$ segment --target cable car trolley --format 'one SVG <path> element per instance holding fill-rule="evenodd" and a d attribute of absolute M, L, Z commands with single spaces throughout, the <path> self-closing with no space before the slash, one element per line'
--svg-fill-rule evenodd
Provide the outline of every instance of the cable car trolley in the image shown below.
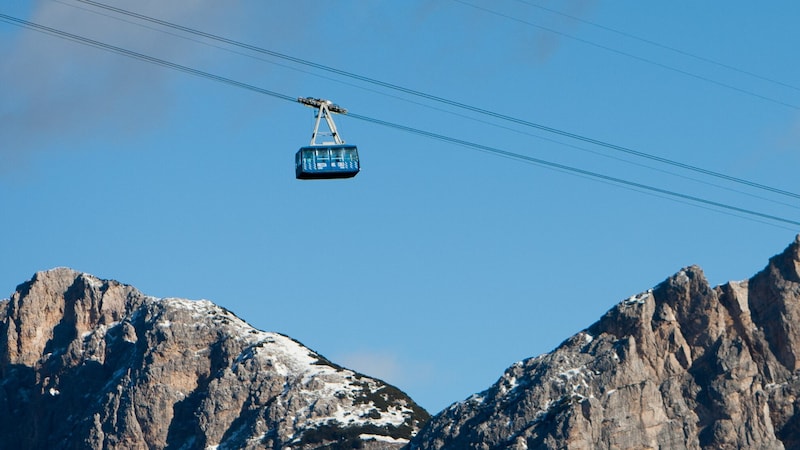
<path fill-rule="evenodd" d="M 356 145 L 346 144 L 340 137 L 332 117 L 332 113 L 346 114 L 347 110 L 327 100 L 308 97 L 296 99 L 298 102 L 316 109 L 314 129 L 312 135 L 310 145 L 302 147 L 297 151 L 295 158 L 297 179 L 329 179 L 354 177 L 360 170 L 360 164 Z M 324 118 L 329 131 L 320 131 L 320 124 Z M 333 140 L 324 140 L 324 136 Z M 322 143 L 317 141 L 323 139 Z"/>

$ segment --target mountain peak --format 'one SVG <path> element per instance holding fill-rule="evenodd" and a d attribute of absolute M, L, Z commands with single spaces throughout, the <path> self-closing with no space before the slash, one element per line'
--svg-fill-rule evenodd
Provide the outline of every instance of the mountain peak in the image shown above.
<path fill-rule="evenodd" d="M 132 287 L 63 267 L 37 273 L 0 306 L 0 441 L 19 443 L 18 448 L 297 448 L 400 448 L 428 417 L 426 412 L 395 387 L 336 365 L 286 335 L 257 330 L 227 310 L 208 301 L 148 297 Z"/>
<path fill-rule="evenodd" d="M 113 281 L 103 281 L 93 276 L 61 267 L 45 271 L 37 272 L 31 280 L 18 286 L 0 314 L 4 322 L 0 327 L 5 329 L 5 346 L 0 339 L 0 363 L 7 365 L 12 364 L 35 365 L 49 349 L 62 344 L 99 326 L 118 321 L 145 297 L 135 289 Z"/>
<path fill-rule="evenodd" d="M 796 283 L 800 282 L 800 234 L 798 234 L 794 242 L 787 247 L 782 253 L 770 258 L 768 266 L 766 270 L 773 270 L 780 274 L 780 277 L 787 281 Z"/>
<path fill-rule="evenodd" d="M 620 301 L 593 325 L 564 341 L 553 352 L 513 364 L 492 387 L 444 410 L 424 427 L 411 443 L 409 449 L 478 448 L 492 449 L 619 448 L 738 448 L 761 449 L 800 448 L 800 413 L 796 413 L 796 398 L 800 398 L 800 331 L 795 324 L 800 323 L 800 236 L 784 252 L 770 259 L 769 266 L 749 280 L 711 287 L 699 266 L 687 266 L 652 289 Z"/>

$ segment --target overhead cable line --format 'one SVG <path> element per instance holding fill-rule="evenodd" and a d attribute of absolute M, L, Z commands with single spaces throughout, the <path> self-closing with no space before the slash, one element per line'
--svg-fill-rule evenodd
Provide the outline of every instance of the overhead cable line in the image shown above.
<path fill-rule="evenodd" d="M 735 183 L 793 198 L 800 199 L 800 194 L 780 189 L 759 183 L 651 154 L 548 126 L 485 109 L 384 81 L 379 80 L 299 58 L 235 40 L 223 37 L 105 4 L 91 0 L 76 0 L 83 3 L 167 27 L 259 53 L 271 56 L 382 87 L 476 113 L 580 141 L 665 164 Z"/>
<path fill-rule="evenodd" d="M 615 184 L 635 190 L 641 190 L 656 194 L 664 195 L 680 200 L 687 200 L 702 205 L 709 206 L 753 217 L 796 226 L 800 226 L 800 222 L 782 217 L 682 193 L 626 180 L 595 172 L 537 158 L 420 129 L 358 114 L 348 112 L 348 116 L 363 121 L 449 143 L 537 165 L 548 168 Z M 142 61 L 190 74 L 291 102 L 298 102 L 297 98 L 253 85 L 175 63 L 53 28 L 0 13 L 0 20 L 13 25 L 20 26 L 39 32 Z"/>
<path fill-rule="evenodd" d="M 53 28 L 0 13 L 0 19 L 11 24 L 21 26 L 78 43 L 106 50 L 136 59 L 177 70 L 197 76 L 208 78 L 217 81 L 235 86 L 244 88 L 287 101 L 295 102 L 296 98 L 228 78 L 220 76 L 179 64 L 150 56 L 116 46 L 66 32 Z"/>
<path fill-rule="evenodd" d="M 724 63 L 671 46 L 667 45 L 623 31 L 594 22 L 587 20 L 526 0 L 516 0 L 517 2 L 564 17 L 616 34 L 685 56 L 752 77 L 794 90 L 800 91 L 800 87 L 768 77 Z"/>
<path fill-rule="evenodd" d="M 521 130 L 453 111 L 441 108 L 359 85 L 280 63 L 248 53 L 237 51 L 230 48 L 212 44 L 206 41 L 167 31 L 91 9 L 75 5 L 65 0 L 51 0 L 57 3 L 111 19 L 120 21 L 154 31 L 166 34 L 173 37 L 186 40 L 238 55 L 251 58 L 291 70 L 317 77 L 402 101 L 465 119 L 485 124 L 497 128 L 531 137 L 584 152 L 676 177 L 724 190 L 738 194 L 796 209 L 800 209 L 800 205 L 793 204 L 741 190 L 673 172 L 633 161 L 598 151 Z"/>
<path fill-rule="evenodd" d="M 364 121 L 442 141 L 486 152 L 513 159 L 578 175 L 587 176 L 598 180 L 611 182 L 626 187 L 638 189 L 653 193 L 666 195 L 680 199 L 687 200 L 709 206 L 721 208 L 731 211 L 794 225 L 800 225 L 800 222 L 731 205 L 677 192 L 598 173 L 513 152 L 436 133 L 348 112 L 348 116 Z"/>
<path fill-rule="evenodd" d="M 547 27 L 506 14 L 487 8 L 479 6 L 463 0 L 453 0 L 454 2 L 500 17 L 540 29 L 575 41 L 642 62 L 687 76 L 760 99 L 791 108 L 796 110 L 800 110 L 800 106 L 770 97 L 704 76 L 655 61 L 585 39 L 581 38 Z"/>
<path fill-rule="evenodd" d="M 111 19 L 120 21 L 171 36 L 242 56 L 248 57 L 302 73 L 360 89 L 430 109 L 512 132 L 521 134 L 548 142 L 611 159 L 627 164 L 651 170 L 742 195 L 800 210 L 800 205 L 793 204 L 707 181 L 636 162 L 609 154 L 528 132 L 475 117 L 387 93 L 309 71 L 283 64 L 248 53 L 237 51 L 230 48 L 212 44 L 206 41 L 148 26 L 140 22 L 136 22 L 84 7 L 72 4 L 65 0 L 52 0 L 52 1 Z"/>

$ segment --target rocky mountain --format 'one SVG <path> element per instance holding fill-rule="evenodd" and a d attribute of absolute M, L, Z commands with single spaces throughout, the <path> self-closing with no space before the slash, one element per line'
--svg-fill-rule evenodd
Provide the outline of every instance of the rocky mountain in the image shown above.
<path fill-rule="evenodd" d="M 621 301 L 591 326 L 568 339 L 550 353 L 516 363 L 490 388 L 446 409 L 433 418 L 395 387 L 335 365 L 287 336 L 256 330 L 228 311 L 209 302 L 148 297 L 131 286 L 62 268 L 41 272 L 0 303 L 0 448 L 47 449 L 384 449 L 800 449 L 800 237 L 752 279 L 711 287 L 698 266 L 685 268 L 652 289 Z"/>
<path fill-rule="evenodd" d="M 11 298 L 0 302 L 0 447 L 20 449 L 279 449 L 344 448 L 387 449 L 402 447 L 430 416 L 397 388 L 336 365 L 284 335 L 256 330 L 228 311 L 209 302 L 148 297 L 130 286 L 61 268 L 35 274 L 33 279 L 19 286 Z"/>
<path fill-rule="evenodd" d="M 566 340 L 552 352 L 512 365 L 491 388 L 437 414 L 409 444 L 408 450 L 439 449 L 800 449 L 800 237 L 781 254 L 772 258 L 765 269 L 747 281 L 729 283 L 711 288 L 699 266 L 687 267 L 654 288 L 622 301 L 587 329 Z"/>

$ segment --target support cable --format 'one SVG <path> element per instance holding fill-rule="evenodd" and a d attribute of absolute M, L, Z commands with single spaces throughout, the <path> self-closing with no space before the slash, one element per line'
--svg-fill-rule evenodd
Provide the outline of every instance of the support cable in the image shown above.
<path fill-rule="evenodd" d="M 716 178 L 789 197 L 800 199 L 800 194 L 763 184 L 662 157 L 574 133 L 496 112 L 409 88 L 375 79 L 325 65 L 302 59 L 238 41 L 115 7 L 91 0 L 76 0 L 83 3 L 167 27 L 259 53 L 264 54 L 360 81 L 472 112 L 569 138 L 676 167 Z M 466 5 L 470 5 L 460 0 L 453 0 Z"/>
<path fill-rule="evenodd" d="M 646 58 L 639 56 L 585 39 L 581 38 L 547 27 L 487 8 L 473 4 L 463 0 L 452 0 L 455 2 L 475 9 L 490 14 L 546 31 L 553 34 L 613 53 L 671 71 L 731 90 L 763 100 L 791 108 L 796 110 L 800 110 L 800 106 L 767 96 L 745 89 L 741 88 L 681 69 Z"/>
<path fill-rule="evenodd" d="M 590 178 L 604 182 L 610 182 L 632 190 L 642 190 L 721 209 L 753 217 L 796 226 L 800 226 L 800 222 L 782 217 L 707 199 L 631 181 L 595 172 L 537 158 L 420 129 L 358 114 L 348 112 L 348 116 L 367 122 L 437 140 L 552 169 Z M 215 81 L 287 101 L 300 102 L 297 98 L 249 84 L 140 53 L 53 28 L 0 13 L 0 21 L 71 41 L 104 50 L 135 59 Z"/>
<path fill-rule="evenodd" d="M 620 30 L 587 20 L 526 0 L 516 0 L 517 2 L 564 17 L 631 39 L 635 40 L 688 57 L 761 80 L 794 90 L 800 91 L 800 87 L 765 76 L 699 55 L 668 45 L 667 45 Z"/>

